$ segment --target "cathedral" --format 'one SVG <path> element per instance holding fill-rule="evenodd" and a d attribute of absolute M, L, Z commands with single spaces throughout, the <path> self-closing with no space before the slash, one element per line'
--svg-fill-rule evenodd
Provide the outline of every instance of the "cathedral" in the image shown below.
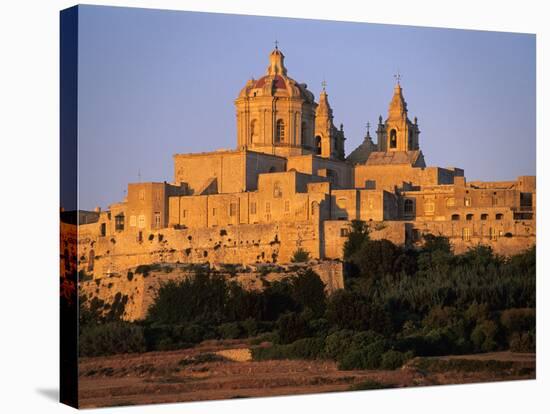
<path fill-rule="evenodd" d="M 424 234 L 447 236 L 457 253 L 480 244 L 490 245 L 496 252 L 506 255 L 524 250 L 535 243 L 536 185 L 535 176 L 519 176 L 516 181 L 492 182 L 467 182 L 463 170 L 459 168 L 427 166 L 420 146 L 420 130 L 417 118 L 410 120 L 403 90 L 397 75 L 386 118 L 379 116 L 375 143 L 369 129 L 361 144 L 346 156 L 343 125 L 336 125 L 325 84 L 317 100 L 308 87 L 288 75 L 283 52 L 277 47 L 270 53 L 267 69 L 261 78 L 248 80 L 234 101 L 236 116 L 236 147 L 232 150 L 173 155 L 174 175 L 172 181 L 129 183 L 125 200 L 109 206 L 108 210 L 82 213 L 79 225 L 79 267 L 97 277 L 119 273 L 141 264 L 160 263 L 289 263 L 296 249 L 306 250 L 313 260 L 340 260 L 352 220 L 362 220 L 368 224 L 372 238 L 413 246 L 422 242 Z"/>

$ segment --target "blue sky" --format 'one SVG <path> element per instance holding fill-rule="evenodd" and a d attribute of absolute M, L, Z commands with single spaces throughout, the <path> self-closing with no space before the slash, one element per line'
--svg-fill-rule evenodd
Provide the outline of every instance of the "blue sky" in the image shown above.
<path fill-rule="evenodd" d="M 393 75 L 399 70 L 410 119 L 417 115 L 421 132 L 420 145 L 428 165 L 464 167 L 467 180 L 506 180 L 535 173 L 535 35 L 526 34 L 442 29 L 373 24 L 92 6 L 79 6 L 79 209 L 89 209 L 122 200 L 128 182 L 145 181 L 171 181 L 173 177 L 172 154 L 222 149 L 236 146 L 236 125 L 233 101 L 249 78 L 263 76 L 276 38 L 284 54 L 289 76 L 305 84 L 318 97 L 324 78 L 337 125 L 344 123 L 347 154 L 363 141 L 366 123 L 376 124 L 379 114 L 385 118 L 395 82 Z"/>

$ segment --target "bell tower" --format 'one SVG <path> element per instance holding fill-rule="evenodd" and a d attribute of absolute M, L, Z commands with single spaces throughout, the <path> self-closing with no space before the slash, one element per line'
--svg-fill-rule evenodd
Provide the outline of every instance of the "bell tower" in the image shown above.
<path fill-rule="evenodd" d="M 321 157 L 340 160 L 344 160 L 345 154 L 344 143 L 345 139 L 342 124 L 339 131 L 335 126 L 333 122 L 333 114 L 332 109 L 328 101 L 328 96 L 326 92 L 326 82 L 322 81 L 323 88 L 320 95 L 318 104 L 315 115 L 315 153 Z"/>
<path fill-rule="evenodd" d="M 379 151 L 385 152 L 400 151 L 414 151 L 419 150 L 419 130 L 416 116 L 413 124 L 408 118 L 407 104 L 403 96 L 403 92 L 400 84 L 401 74 L 395 75 L 397 82 L 394 88 L 394 93 L 389 106 L 388 116 L 384 124 L 380 115 L 377 132 Z"/>

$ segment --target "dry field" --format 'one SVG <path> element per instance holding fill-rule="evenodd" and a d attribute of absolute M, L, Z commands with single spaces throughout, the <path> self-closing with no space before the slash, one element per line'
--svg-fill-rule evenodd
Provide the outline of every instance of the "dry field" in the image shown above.
<path fill-rule="evenodd" d="M 276 360 L 256 362 L 251 360 L 248 345 L 240 341 L 211 341 L 186 350 L 119 355 L 109 357 L 81 358 L 79 383 L 80 403 L 81 408 L 222 399 L 345 391 L 353 389 L 387 388 L 496 381 L 535 378 L 535 354 L 517 354 L 506 352 L 477 355 L 430 358 L 412 361 L 402 368 L 394 371 L 339 371 L 333 361 Z M 494 361 L 508 362 L 508 367 L 478 371 L 467 369 L 442 371 L 440 366 L 432 372 L 429 368 L 434 361 L 441 365 L 457 359 L 461 360 Z"/>

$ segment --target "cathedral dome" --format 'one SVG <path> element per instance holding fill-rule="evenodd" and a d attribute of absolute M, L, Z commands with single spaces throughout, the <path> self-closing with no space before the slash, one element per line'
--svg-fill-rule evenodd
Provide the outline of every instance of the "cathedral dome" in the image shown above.
<path fill-rule="evenodd" d="M 272 87 L 276 89 L 286 89 L 286 86 L 285 81 L 283 77 L 279 75 L 276 75 L 273 77 L 266 75 L 255 81 L 253 85 L 253 88 L 263 88 L 268 82 L 272 82 Z"/>
<path fill-rule="evenodd" d="M 284 54 L 276 47 L 270 54 L 269 58 L 270 62 L 265 75 L 257 79 L 250 79 L 240 93 L 239 98 L 249 97 L 248 98 L 267 96 L 299 97 L 310 103 L 314 102 L 314 94 L 308 90 L 306 84 L 300 83 L 287 76 L 287 70 L 284 64 Z"/>

